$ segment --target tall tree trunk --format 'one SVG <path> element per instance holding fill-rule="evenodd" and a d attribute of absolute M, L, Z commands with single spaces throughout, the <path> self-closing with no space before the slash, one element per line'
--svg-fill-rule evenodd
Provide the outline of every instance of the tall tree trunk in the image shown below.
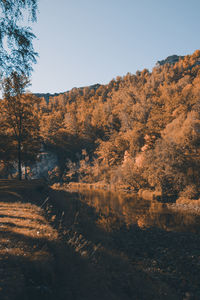
<path fill-rule="evenodd" d="M 22 178 L 22 174 L 21 159 L 21 142 L 22 126 L 22 117 L 20 113 L 19 120 L 19 130 L 18 134 L 19 132 L 18 139 L 18 178 L 21 182 Z"/>
<path fill-rule="evenodd" d="M 22 180 L 22 175 L 21 160 L 21 141 L 19 138 L 18 143 L 18 179 L 21 180 Z"/>

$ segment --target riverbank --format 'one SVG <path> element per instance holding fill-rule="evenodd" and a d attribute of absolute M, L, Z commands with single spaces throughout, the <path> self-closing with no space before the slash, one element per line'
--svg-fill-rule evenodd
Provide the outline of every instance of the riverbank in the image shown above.
<path fill-rule="evenodd" d="M 0 300 L 40 300 L 67 299 L 71 300 L 78 299 L 113 299 L 118 299 L 112 291 L 108 287 L 101 274 L 97 272 L 94 268 L 87 260 L 76 253 L 73 248 L 63 241 L 60 231 L 60 222 L 56 223 L 58 215 L 52 214 L 50 208 L 50 192 L 48 187 L 41 181 L 24 182 L 1 180 L 0 183 L 0 261 L 1 265 L 0 270 Z M 55 198 L 52 203 L 55 207 Z"/>
<path fill-rule="evenodd" d="M 58 188 L 59 189 L 60 187 L 65 189 L 68 190 L 76 190 L 80 189 L 85 190 L 101 190 L 110 191 L 112 192 L 117 191 L 131 193 L 136 193 L 135 189 L 128 185 L 120 185 L 108 184 L 101 182 L 91 183 L 75 182 L 71 182 L 67 184 L 65 184 L 65 183 L 61 185 L 59 183 L 55 183 L 53 186 L 54 189 Z"/>
<path fill-rule="evenodd" d="M 0 300 L 27 300 L 76 299 L 80 300 L 93 299 L 107 299 L 111 300 L 132 299 L 179 299 L 176 290 L 161 278 L 153 276 L 134 260 L 130 258 L 127 252 L 119 249 L 125 244 L 120 242 L 122 232 L 113 231 L 111 236 L 103 227 L 98 225 L 98 216 L 92 208 L 83 203 L 73 195 L 63 191 L 50 190 L 43 182 L 36 182 L 0 181 L 0 237 L 1 241 L 0 256 L 1 265 Z M 134 248 L 139 250 L 139 244 L 135 244 Z"/>
<path fill-rule="evenodd" d="M 180 212 L 184 212 L 190 214 L 196 215 L 200 215 L 200 200 L 189 200 L 188 198 L 188 201 L 181 202 L 177 202 L 172 204 L 169 204 L 167 205 L 169 209 L 175 211 Z"/>
<path fill-rule="evenodd" d="M 71 208 L 65 215 L 65 221 L 63 219 L 63 226 L 72 230 L 64 230 L 65 240 L 81 255 L 88 255 L 92 261 L 98 260 L 101 265 L 102 251 L 111 253 L 111 256 L 126 257 L 129 266 L 141 271 L 151 278 L 158 280 L 158 286 L 164 283 L 173 293 L 174 299 L 200 299 L 200 293 L 199 283 L 200 273 L 200 244 L 199 229 L 200 223 L 193 220 L 193 214 L 179 214 L 175 213 L 177 225 L 184 221 L 182 229 L 173 225 L 172 212 L 168 207 L 168 205 L 153 201 L 150 210 L 151 216 L 156 219 L 157 225 L 161 222 L 160 218 L 162 214 L 168 227 L 160 226 L 163 228 L 156 228 L 153 221 L 150 226 L 146 226 L 145 214 L 141 214 L 139 227 L 133 224 L 126 225 L 121 218 L 105 208 L 105 212 L 94 207 L 86 205 L 85 198 L 81 196 L 81 192 L 69 192 L 65 190 L 54 190 L 53 193 L 58 193 L 60 205 L 60 216 L 62 211 L 65 211 L 66 199 Z M 153 209 L 157 204 L 161 215 Z M 101 205 L 101 200 L 95 197 L 97 204 Z M 112 259 L 107 259 L 108 268 L 113 269 L 108 265 Z M 127 217 L 132 218 L 128 209 Z M 93 253 L 92 248 L 98 249 Z M 164 299 L 162 294 L 159 299 Z M 73 216 L 69 222 L 69 216 Z M 157 299 L 156 293 L 153 299 Z M 162 211 L 164 206 L 166 210 Z M 69 223 L 66 222 L 67 217 Z M 110 207 L 110 202 L 107 207 Z"/>
<path fill-rule="evenodd" d="M 153 200 L 157 200 L 162 202 L 162 195 L 160 191 L 153 191 L 142 189 L 141 188 L 138 192 L 133 189 L 131 189 L 131 187 L 127 185 L 118 185 L 120 186 L 112 185 L 108 185 L 104 183 L 99 182 L 97 183 L 83 183 L 71 182 L 68 184 L 62 184 L 56 183 L 51 187 L 55 190 L 63 190 L 72 192 L 81 191 L 86 191 L 90 190 L 116 192 L 122 193 L 129 195 L 136 196 L 142 199 L 151 201 Z M 168 199 L 169 203 L 165 200 L 167 207 L 171 210 L 179 212 L 188 212 L 189 214 L 200 215 L 200 199 L 198 200 L 193 200 L 185 198 L 180 198 L 175 201 L 174 199 L 169 197 Z"/>
<path fill-rule="evenodd" d="M 183 232 L 177 231 L 172 222 L 170 211 L 164 212 L 165 221 L 168 221 L 169 228 L 163 229 L 154 227 L 152 222 L 152 227 L 139 227 L 133 224 L 127 226 L 119 216 L 115 215 L 114 212 L 105 210 L 105 212 L 87 204 L 84 197 L 81 197 L 81 193 L 58 190 L 54 190 L 52 196 L 52 200 L 56 194 L 58 204 L 55 209 L 60 209 L 54 213 L 61 216 L 63 211 L 65 211 L 65 216 L 62 222 L 63 233 L 65 241 L 73 247 L 81 256 L 85 256 L 97 266 L 107 267 L 109 271 L 105 274 L 105 278 L 110 276 L 115 269 L 113 263 L 118 263 L 113 258 L 118 258 L 119 263 L 123 257 L 126 262 L 125 267 L 120 270 L 121 276 L 117 274 L 121 280 L 121 284 L 127 286 L 127 281 L 134 287 L 134 280 L 129 278 L 130 274 L 134 274 L 135 270 L 140 271 L 147 276 L 148 280 L 152 281 L 152 287 L 154 286 L 153 282 L 158 280 L 157 285 L 160 289 L 161 294 L 158 296 L 158 288 L 152 299 L 160 299 L 164 299 L 164 286 L 171 292 L 171 296 L 166 296 L 167 299 L 200 299 L 200 293 L 199 283 L 200 273 L 200 239 L 197 228 L 193 231 L 192 215 L 189 215 L 188 225 L 183 224 Z M 177 221 L 182 221 L 182 215 L 177 215 Z M 160 223 L 160 215 L 154 215 Z M 113 278 L 109 278 L 107 282 L 113 282 Z M 101 200 L 95 197 L 96 201 L 100 203 Z M 127 268 L 127 273 L 121 272 Z M 143 280 L 139 280 L 138 287 Z M 153 201 L 153 206 L 157 203 Z M 144 214 L 140 220 L 142 222 Z M 122 279 L 126 279 L 124 283 Z M 147 299 L 151 299 L 150 295 Z"/>

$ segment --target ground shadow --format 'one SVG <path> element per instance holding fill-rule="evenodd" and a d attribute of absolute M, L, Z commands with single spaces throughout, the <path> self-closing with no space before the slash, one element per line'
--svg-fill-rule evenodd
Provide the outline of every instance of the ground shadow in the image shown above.
<path fill-rule="evenodd" d="M 142 229 L 135 225 L 127 227 L 123 221 L 118 219 L 111 214 L 111 225 L 120 223 L 120 226 L 112 226 L 112 231 L 107 227 L 99 226 L 99 220 L 103 221 L 101 213 L 82 201 L 78 193 L 70 193 L 63 191 L 57 191 L 46 188 L 41 191 L 33 190 L 24 192 L 22 188 L 20 192 L 23 197 L 23 202 L 29 202 L 43 208 L 46 219 L 59 233 L 59 238 L 52 241 L 39 238 L 33 238 L 11 231 L 17 227 L 11 225 L 9 231 L 0 233 L 2 239 L 12 239 L 14 244 L 21 243 L 26 251 L 31 253 L 32 249 L 37 252 L 45 252 L 34 259 L 30 257 L 7 253 L 0 258 L 3 266 L 0 272 L 6 273 L 6 269 L 11 270 L 9 274 L 15 274 L 14 270 L 18 270 L 20 280 L 12 282 L 23 285 L 18 290 L 15 286 L 18 297 L 8 299 L 20 299 L 24 300 L 43 299 L 74 299 L 82 300 L 87 299 L 120 299 L 182 299 L 187 293 L 198 300 L 199 285 L 197 281 L 200 276 L 199 266 L 197 261 L 200 251 L 199 236 L 192 234 L 169 232 L 156 228 Z M 8 215 L 11 220 L 18 217 Z M 46 251 L 51 255 L 45 256 Z M 5 248 L 5 243 L 1 244 Z M 5 212 L 2 216 L 6 216 Z"/>

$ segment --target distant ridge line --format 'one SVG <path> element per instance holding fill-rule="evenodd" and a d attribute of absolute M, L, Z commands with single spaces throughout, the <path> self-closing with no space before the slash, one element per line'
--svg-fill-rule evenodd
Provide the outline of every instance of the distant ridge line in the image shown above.
<path fill-rule="evenodd" d="M 57 96 L 69 93 L 70 91 L 77 90 L 83 90 L 85 88 L 94 89 L 95 91 L 102 85 L 97 83 L 98 84 L 94 84 L 89 86 L 79 87 L 80 88 L 75 87 L 68 91 L 57 93 L 52 94 L 50 93 L 33 93 L 36 97 L 40 98 L 44 98 L 45 99 L 47 103 L 49 103 L 49 99 L 52 97 L 57 97 Z"/>

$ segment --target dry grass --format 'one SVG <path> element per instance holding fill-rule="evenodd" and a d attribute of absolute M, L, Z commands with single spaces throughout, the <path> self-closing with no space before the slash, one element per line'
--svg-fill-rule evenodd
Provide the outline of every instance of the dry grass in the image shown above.
<path fill-rule="evenodd" d="M 55 240 L 57 237 L 57 232 L 50 226 L 42 215 L 42 209 L 41 209 L 34 205 L 26 203 L 13 203 L 9 204 L 5 202 L 0 202 L 0 228 L 1 232 L 6 232 L 6 231 L 18 234 L 37 239 L 39 238 L 51 240 Z"/>
<path fill-rule="evenodd" d="M 4 186 L 4 182 L 0 181 L 0 186 L 0 258 L 0 262 L 1 266 L 0 271 L 1 276 L 0 285 L 0 299 L 25 299 L 30 292 L 33 295 L 31 299 L 42 294 L 42 289 L 46 290 L 46 294 L 50 293 L 51 291 L 50 287 L 52 278 L 47 278 L 46 273 L 52 274 L 49 277 L 53 276 L 53 259 L 52 254 L 49 248 L 50 243 L 57 240 L 58 234 L 47 222 L 43 215 L 42 209 L 30 203 L 24 203 L 18 201 L 24 201 L 23 193 L 19 193 L 19 190 L 23 190 L 23 184 L 19 184 L 16 182 L 7 182 Z M 40 280 L 42 276 L 46 279 L 44 280 Z M 42 281 L 42 285 L 38 282 Z M 44 300 L 46 296 L 44 292 Z M 32 190 L 32 196 L 34 193 Z"/>

